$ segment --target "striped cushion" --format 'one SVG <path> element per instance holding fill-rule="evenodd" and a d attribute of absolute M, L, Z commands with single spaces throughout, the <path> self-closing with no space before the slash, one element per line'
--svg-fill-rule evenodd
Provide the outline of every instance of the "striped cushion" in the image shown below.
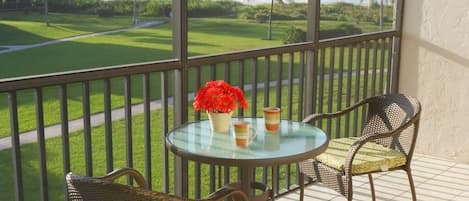
<path fill-rule="evenodd" d="M 352 166 L 352 174 L 357 174 L 393 168 L 401 166 L 406 163 L 406 156 L 400 152 L 383 146 L 373 142 L 368 142 L 360 148 L 353 161 Z M 317 160 L 324 164 L 343 172 L 345 168 L 345 158 L 346 158 L 351 145 L 359 138 L 356 137 L 352 137 L 348 138 L 339 138 L 330 140 L 327 150 L 315 158 Z"/>

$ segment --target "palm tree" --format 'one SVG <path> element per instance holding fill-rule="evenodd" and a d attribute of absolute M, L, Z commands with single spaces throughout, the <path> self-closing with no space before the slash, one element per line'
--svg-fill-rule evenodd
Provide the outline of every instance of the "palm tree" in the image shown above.
<path fill-rule="evenodd" d="M 45 20 L 44 18 L 46 26 L 49 27 L 50 25 L 49 19 L 48 16 L 48 0 L 44 0 L 44 10 Z"/>
<path fill-rule="evenodd" d="M 133 17 L 132 21 L 134 25 L 137 25 L 138 24 L 137 13 L 137 5 L 136 0 L 133 0 Z"/>
<path fill-rule="evenodd" d="M 269 17 L 269 23 L 268 30 L 267 39 L 270 40 L 272 39 L 272 16 L 273 10 L 274 0 L 271 0 L 271 5 Z"/>
<path fill-rule="evenodd" d="M 389 4 L 389 0 L 380 0 L 379 15 L 379 24 L 381 32 L 383 29 L 383 16 L 384 14 L 383 15 L 384 10 L 383 12 L 384 6 L 384 1 L 387 4 Z M 370 9 L 375 2 L 377 3 L 378 0 L 368 0 L 368 6 Z M 364 3 L 363 2 L 363 0 L 360 0 L 360 4 Z M 395 1 L 391 0 L 391 3 L 395 3 L 393 2 Z"/>
<path fill-rule="evenodd" d="M 368 1 L 368 6 L 371 7 L 375 1 L 377 3 L 378 0 L 366 0 Z M 388 5 L 388 4 L 392 3 L 390 4 L 394 4 L 394 0 L 384 0 L 384 3 Z M 360 0 L 360 4 L 362 4 L 364 1 L 365 0 Z M 383 5 L 383 0 L 379 0 L 381 1 L 381 5 Z"/>

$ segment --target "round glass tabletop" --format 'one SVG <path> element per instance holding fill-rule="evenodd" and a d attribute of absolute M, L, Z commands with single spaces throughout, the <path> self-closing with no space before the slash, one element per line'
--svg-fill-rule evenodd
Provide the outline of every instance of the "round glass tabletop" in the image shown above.
<path fill-rule="evenodd" d="M 167 137 L 167 146 L 176 154 L 192 160 L 213 164 L 224 165 L 249 165 L 253 166 L 279 164 L 294 162 L 312 157 L 324 151 L 327 146 L 328 139 L 325 133 L 320 129 L 309 124 L 286 120 L 281 120 L 279 131 L 273 132 L 265 131 L 263 118 L 232 118 L 232 123 L 236 121 L 245 121 L 250 123 L 256 135 L 250 142 L 247 147 L 236 146 L 233 127 L 231 126 L 228 133 L 216 133 L 211 131 L 208 120 L 191 123 L 186 124 L 171 131 Z"/>

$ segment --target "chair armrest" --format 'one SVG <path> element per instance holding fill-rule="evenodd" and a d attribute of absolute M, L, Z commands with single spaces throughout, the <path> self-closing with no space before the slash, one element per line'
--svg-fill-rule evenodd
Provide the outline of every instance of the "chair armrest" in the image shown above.
<path fill-rule="evenodd" d="M 120 177 L 129 175 L 134 178 L 140 188 L 148 189 L 146 182 L 142 174 L 140 173 L 136 170 L 132 168 L 119 168 L 109 173 L 105 176 L 100 177 L 96 177 L 96 178 L 109 181 L 113 181 L 116 179 L 120 178 Z"/>
<path fill-rule="evenodd" d="M 233 200 L 240 201 L 249 201 L 249 199 L 247 195 L 238 188 L 231 186 L 227 185 L 223 187 L 212 193 L 205 199 L 202 200 L 205 201 L 219 201 L 232 196 L 233 198 Z"/>
<path fill-rule="evenodd" d="M 369 99 L 365 99 L 349 107 L 344 109 L 345 110 L 338 111 L 334 113 L 321 113 L 308 115 L 302 122 L 305 123 L 312 123 L 317 120 L 320 119 L 327 118 L 331 118 L 338 117 L 342 115 L 346 114 L 363 105 L 369 102 L 371 100 Z"/>

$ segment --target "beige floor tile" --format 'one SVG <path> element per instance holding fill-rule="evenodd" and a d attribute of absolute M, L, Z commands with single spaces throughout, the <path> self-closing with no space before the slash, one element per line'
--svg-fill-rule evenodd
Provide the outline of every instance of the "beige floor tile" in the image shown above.
<path fill-rule="evenodd" d="M 392 198 L 397 196 L 403 193 L 404 192 L 401 187 L 396 187 L 389 183 L 378 180 L 374 182 L 375 192 L 375 193 L 377 200 L 392 200 Z M 367 199 L 364 200 L 370 200 L 371 198 L 371 193 L 370 186 L 368 185 L 364 185 L 357 189 L 354 189 L 354 200 L 362 196 Z"/>
<path fill-rule="evenodd" d="M 335 198 L 340 196 L 340 194 L 331 189 L 328 188 L 320 185 L 310 185 L 312 186 L 308 186 L 305 188 L 305 192 L 304 201 L 320 201 L 331 200 Z M 275 200 L 279 201 L 295 201 L 299 200 L 299 190 L 296 191 L 288 194 L 278 199 Z"/>
<path fill-rule="evenodd" d="M 461 193 L 463 194 L 456 196 L 458 197 L 455 197 L 454 201 L 468 201 L 469 199 L 469 190 L 467 192 Z"/>
<path fill-rule="evenodd" d="M 410 188 L 409 185 L 409 181 L 407 175 L 404 173 L 399 172 L 401 171 L 395 171 L 391 174 L 382 176 L 383 177 L 378 178 L 376 183 L 380 182 L 384 184 L 382 185 L 389 186 L 396 188 L 406 189 Z M 422 183 L 428 179 L 420 179 L 423 181 L 418 182 L 417 183 L 416 178 L 414 178 L 414 184 L 416 185 L 420 183 Z"/>
<path fill-rule="evenodd" d="M 414 161 L 416 162 L 420 162 L 425 163 L 432 166 L 432 167 L 437 168 L 439 167 L 443 169 L 444 168 L 452 166 L 454 166 L 456 163 L 452 161 L 445 159 L 429 156 L 424 156 L 426 157 L 422 157 Z"/>
<path fill-rule="evenodd" d="M 434 163 L 429 161 L 413 161 L 411 164 L 412 171 L 413 170 L 418 170 L 427 172 L 425 173 L 434 174 L 438 174 L 442 172 L 447 170 L 452 167 L 451 165 L 437 164 Z"/>
<path fill-rule="evenodd" d="M 469 164 L 459 164 L 440 158 L 418 154 L 415 156 L 412 167 L 412 171 L 417 194 L 417 201 L 469 201 Z M 377 200 L 384 201 L 388 200 L 399 201 L 408 201 L 412 200 L 407 176 L 404 171 L 393 171 L 377 174 L 373 174 Z M 336 192 L 326 187 L 314 185 L 307 187 L 306 192 L 305 201 L 347 201 L 344 197 L 340 195 Z M 354 191 L 354 201 L 371 201 L 371 194 L 367 175 L 362 175 L 353 177 Z M 289 194 L 277 200 L 284 201 L 297 201 L 299 197 L 299 191 Z"/>
<path fill-rule="evenodd" d="M 332 201 L 346 201 L 348 200 L 344 197 L 337 197 L 331 200 Z"/>
<path fill-rule="evenodd" d="M 447 173 L 457 175 L 455 176 L 460 177 L 469 178 L 469 166 L 468 164 L 466 168 L 465 165 L 466 164 L 459 164 L 452 167 L 447 171 L 446 171 Z"/>
<path fill-rule="evenodd" d="M 469 170 L 469 164 L 457 164 L 452 167 L 454 167 L 462 169 Z"/>
<path fill-rule="evenodd" d="M 417 200 L 422 201 L 450 201 L 454 198 L 457 193 L 457 191 L 452 191 L 447 188 L 444 189 L 439 187 L 426 184 L 416 186 Z M 411 200 L 411 195 L 410 191 L 407 191 L 397 197 L 404 198 L 407 198 L 407 200 Z M 392 199 L 397 200 L 397 198 Z M 461 191 L 458 192 L 461 193 Z"/>
<path fill-rule="evenodd" d="M 456 176 L 451 173 L 447 173 L 447 172 L 440 175 L 439 175 L 426 182 L 426 184 L 432 185 L 436 187 L 438 187 L 454 189 L 462 191 L 469 191 L 469 176 L 458 175 L 461 176 L 459 178 L 457 174 Z"/>

